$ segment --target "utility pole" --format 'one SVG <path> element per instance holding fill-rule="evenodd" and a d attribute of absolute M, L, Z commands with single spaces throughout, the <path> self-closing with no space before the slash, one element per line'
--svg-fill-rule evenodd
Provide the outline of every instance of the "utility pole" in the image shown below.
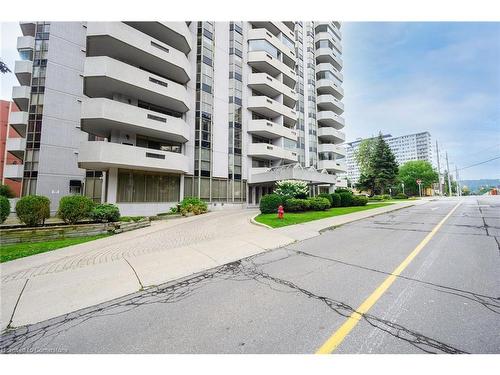
<path fill-rule="evenodd" d="M 452 189 L 451 185 L 450 170 L 449 168 L 448 155 L 446 150 L 446 155 L 447 171 L 448 187 L 448 191 L 450 198 L 452 195 Z"/>
<path fill-rule="evenodd" d="M 456 177 L 457 187 L 457 195 L 460 196 L 461 196 L 461 191 L 459 179 L 458 169 L 456 165 L 455 166 Z"/>
<path fill-rule="evenodd" d="M 439 192 L 441 196 L 443 195 L 443 191 L 441 181 L 441 177 L 440 162 L 440 158 L 438 144 L 437 139 L 436 142 L 436 150 L 437 158 L 438 176 L 438 180 Z"/>

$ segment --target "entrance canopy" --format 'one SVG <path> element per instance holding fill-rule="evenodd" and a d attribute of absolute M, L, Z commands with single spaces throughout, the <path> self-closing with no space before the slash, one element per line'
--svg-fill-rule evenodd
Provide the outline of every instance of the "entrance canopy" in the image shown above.
<path fill-rule="evenodd" d="M 267 171 L 262 173 L 252 174 L 250 182 L 252 184 L 260 184 L 279 181 L 282 180 L 298 180 L 305 181 L 312 185 L 327 184 L 334 184 L 338 181 L 336 175 L 328 174 L 326 170 L 318 171 L 312 167 L 307 168 L 303 167 L 298 163 L 294 164 L 290 164 L 271 168 Z"/>

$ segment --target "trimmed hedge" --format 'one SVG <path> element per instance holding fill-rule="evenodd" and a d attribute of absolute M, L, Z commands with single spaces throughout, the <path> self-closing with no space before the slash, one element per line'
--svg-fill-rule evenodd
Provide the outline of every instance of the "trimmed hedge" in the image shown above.
<path fill-rule="evenodd" d="M 3 196 L 7 198 L 13 198 L 16 196 L 10 187 L 11 186 L 0 184 L 0 196 Z"/>
<path fill-rule="evenodd" d="M 283 196 L 276 194 L 268 194 L 263 196 L 262 196 L 259 207 L 261 212 L 261 213 L 265 214 L 270 213 L 277 213 L 278 206 L 284 204 L 283 200 Z"/>
<path fill-rule="evenodd" d="M 28 226 L 35 226 L 40 224 L 44 224 L 45 219 L 50 218 L 50 201 L 47 197 L 35 195 L 29 195 L 24 197 L 20 198 L 16 205 L 16 213 L 20 221 L 24 223 Z"/>
<path fill-rule="evenodd" d="M 330 203 L 330 207 L 334 206 L 333 205 L 333 199 L 331 195 L 331 194 L 326 193 L 322 193 L 317 196 L 319 197 L 326 198 L 329 202 Z"/>
<path fill-rule="evenodd" d="M 197 215 L 208 212 L 208 206 L 206 202 L 196 197 L 185 197 L 180 203 L 180 212 L 182 216 L 186 216 L 189 213 L 194 213 L 192 214 Z"/>
<path fill-rule="evenodd" d="M 331 194 L 332 202 L 332 207 L 340 207 L 341 205 L 341 198 L 339 193 L 333 193 Z"/>
<path fill-rule="evenodd" d="M 339 193 L 337 194 L 344 193 L 348 193 L 352 194 L 352 191 L 348 189 L 343 188 L 339 188 L 335 190 L 335 193 Z"/>
<path fill-rule="evenodd" d="M 383 194 L 385 195 L 375 195 L 370 198 L 370 200 L 375 201 L 391 200 L 391 196 L 387 194 Z"/>
<path fill-rule="evenodd" d="M 408 199 L 408 196 L 406 194 L 402 193 L 399 193 L 395 195 L 394 198 L 395 199 Z"/>
<path fill-rule="evenodd" d="M 74 224 L 82 220 L 90 217 L 93 207 L 94 209 L 95 203 L 91 199 L 85 196 L 81 195 L 70 195 L 61 198 L 58 209 L 57 216 L 62 219 L 65 223 Z"/>
<path fill-rule="evenodd" d="M 368 199 L 366 196 L 362 195 L 354 195 L 352 198 L 352 206 L 364 206 L 368 203 Z"/>
<path fill-rule="evenodd" d="M 310 205 L 310 209 L 314 211 L 322 211 L 326 210 L 330 208 L 330 204 L 329 200 L 323 197 L 316 196 L 318 197 L 313 197 L 308 199 Z"/>
<path fill-rule="evenodd" d="M 306 199 L 293 198 L 289 198 L 284 202 L 284 206 L 285 212 L 301 212 L 309 210 L 310 206 L 310 201 Z"/>
<path fill-rule="evenodd" d="M 341 205 L 341 207 L 345 207 L 352 206 L 352 202 L 353 194 L 350 192 L 341 192 L 343 193 L 339 193 Z"/>
<path fill-rule="evenodd" d="M 119 221 L 120 217 L 120 213 L 118 207 L 112 204 L 99 204 L 92 209 L 90 216 L 93 221 L 104 222 L 115 222 Z"/>
<path fill-rule="evenodd" d="M 0 224 L 4 222 L 9 215 L 10 213 L 10 203 L 7 197 L 5 196 L 0 196 Z"/>

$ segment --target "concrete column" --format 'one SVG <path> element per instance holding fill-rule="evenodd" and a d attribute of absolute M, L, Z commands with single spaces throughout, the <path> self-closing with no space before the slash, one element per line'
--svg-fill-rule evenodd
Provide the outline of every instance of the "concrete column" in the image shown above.
<path fill-rule="evenodd" d="M 182 201 L 184 197 L 184 174 L 181 174 L 180 179 L 180 186 L 179 197 L 179 201 Z"/>
<path fill-rule="evenodd" d="M 117 201 L 118 176 L 118 169 L 116 168 L 111 168 L 109 169 L 108 182 L 108 192 L 107 190 L 108 203 L 116 203 Z"/>

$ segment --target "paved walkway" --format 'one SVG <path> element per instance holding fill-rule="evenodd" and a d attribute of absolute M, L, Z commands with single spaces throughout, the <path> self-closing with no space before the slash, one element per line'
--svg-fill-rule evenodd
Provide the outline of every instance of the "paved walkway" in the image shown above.
<path fill-rule="evenodd" d="M 0 265 L 1 288 L 1 329 L 34 323 L 117 298 L 146 288 L 164 283 L 301 240 L 319 235 L 324 229 L 416 204 L 422 204 L 426 201 L 401 202 L 389 206 L 277 229 L 270 229 L 250 223 L 251 218 L 257 214 L 258 210 L 231 210 L 212 212 L 201 216 L 153 222 L 150 227 L 9 262 Z"/>

